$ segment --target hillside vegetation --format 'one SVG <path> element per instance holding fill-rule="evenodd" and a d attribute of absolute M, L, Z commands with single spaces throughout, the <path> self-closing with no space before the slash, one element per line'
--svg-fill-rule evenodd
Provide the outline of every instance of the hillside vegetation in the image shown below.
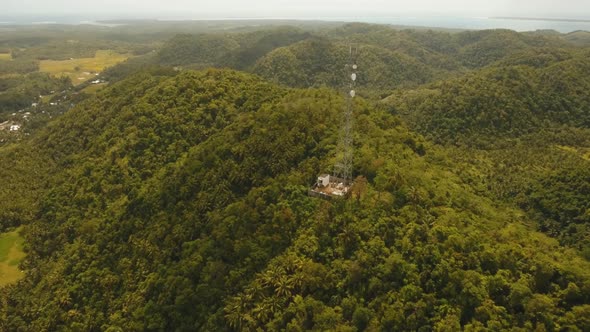
<path fill-rule="evenodd" d="M 480 139 L 482 147 L 501 137 L 518 137 L 541 128 L 568 126 L 590 129 L 590 114 L 587 109 L 590 104 L 590 78 L 583 74 L 590 72 L 590 53 L 586 53 L 555 55 L 550 53 L 529 55 L 507 59 L 491 67 L 453 79 L 410 90 L 400 90 L 385 101 L 398 111 L 405 114 L 414 127 L 439 143 L 460 142 L 468 144 L 478 144 Z"/>
<path fill-rule="evenodd" d="M 227 71 L 205 71 L 168 76 L 141 73 L 105 90 L 67 113 L 41 133 L 38 144 L 50 153 L 59 169 L 55 186 L 42 198 L 37 217 L 23 228 L 28 247 L 26 278 L 4 296 L 12 305 L 3 308 L 4 328 L 27 327 L 33 330 L 76 328 L 88 330 L 116 327 L 126 330 L 159 329 L 279 329 L 294 325 L 317 329 L 355 328 L 410 329 L 446 327 L 575 326 L 587 310 L 590 263 L 530 228 L 524 216 L 513 208 L 498 206 L 476 192 L 457 175 L 445 152 L 411 133 L 389 112 L 359 100 L 357 110 L 357 168 L 368 180 L 366 187 L 357 189 L 354 200 L 339 202 L 318 201 L 306 195 L 306 186 L 330 161 L 337 136 L 336 125 L 342 98 L 328 90 L 285 90 L 248 75 Z M 39 314 L 25 315 L 27 308 L 45 308 Z M 418 143 L 427 145 L 420 154 L 413 150 Z"/>
<path fill-rule="evenodd" d="M 478 168 L 471 175 L 487 194 L 517 204 L 540 222 L 540 229 L 561 239 L 562 243 L 579 248 L 590 258 L 590 232 L 588 226 L 590 212 L 587 169 L 590 165 L 583 152 L 590 146 L 589 79 L 584 73 L 590 72 L 588 52 L 567 52 L 552 50 L 544 52 L 531 52 L 507 58 L 485 69 L 454 79 L 409 90 L 399 90 L 383 101 L 402 116 L 412 127 L 437 143 L 461 147 L 457 153 L 468 154 L 468 158 L 458 157 Z"/>
<path fill-rule="evenodd" d="M 101 76 L 111 82 L 93 95 L 80 95 L 69 109 L 14 141 L 1 146 L 0 231 L 11 232 L 18 226 L 25 256 L 17 267 L 25 272 L 21 279 L 0 288 L 0 331 L 400 331 L 590 331 L 590 98 L 588 49 L 568 44 L 561 36 L 544 33 L 521 34 L 505 30 L 453 33 L 391 29 L 380 25 L 348 24 L 317 28 L 279 27 L 176 34 L 159 49 L 112 67 Z M 342 91 L 350 39 L 359 50 L 359 96 L 354 102 L 355 183 L 347 200 L 325 200 L 309 197 L 306 190 L 320 173 L 330 172 L 336 156 L 344 99 Z M 31 82 L 20 77 L 6 83 L 6 91 L 15 91 Z M 38 80 L 68 85 L 40 75 Z"/>
<path fill-rule="evenodd" d="M 539 49 L 573 48 L 572 44 L 557 36 L 542 34 L 521 34 L 508 30 L 469 31 L 453 34 L 431 31 L 397 30 L 387 26 L 354 23 L 312 31 L 290 27 L 278 27 L 250 32 L 230 32 L 207 34 L 180 34 L 166 42 L 156 57 L 146 56 L 144 62 L 135 61 L 127 64 L 136 67 L 148 64 L 181 66 L 186 68 L 225 67 L 253 72 L 271 81 L 292 87 L 326 86 L 341 87 L 343 83 L 343 64 L 347 59 L 350 42 L 360 51 L 358 56 L 363 62 L 361 79 L 366 93 L 373 96 L 386 95 L 394 88 L 414 86 L 454 76 L 460 73 L 486 66 L 512 55 Z M 124 70 L 123 66 L 112 71 Z"/>

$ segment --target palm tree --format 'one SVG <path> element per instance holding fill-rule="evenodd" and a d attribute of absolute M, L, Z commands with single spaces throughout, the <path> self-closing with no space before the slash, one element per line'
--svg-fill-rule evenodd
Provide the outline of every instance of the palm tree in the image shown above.
<path fill-rule="evenodd" d="M 231 327 L 237 330 L 241 330 L 243 326 L 246 321 L 248 309 L 250 305 L 251 298 L 245 294 L 240 294 L 240 295 L 232 297 L 223 310 L 226 312 L 225 317 Z"/>
<path fill-rule="evenodd" d="M 245 290 L 245 293 L 249 295 L 252 299 L 255 299 L 259 297 L 262 293 L 264 289 L 258 280 L 254 280 Z"/>
<path fill-rule="evenodd" d="M 410 200 L 414 206 L 418 205 L 421 201 L 422 200 L 420 192 L 417 188 L 412 186 L 409 191 L 409 198 Z"/>
<path fill-rule="evenodd" d="M 269 306 L 267 302 L 263 301 L 263 302 L 257 304 L 253 310 L 252 313 L 253 311 L 254 318 L 263 323 L 267 322 L 270 318 L 272 313 L 271 312 Z"/>
<path fill-rule="evenodd" d="M 294 289 L 299 289 L 300 291 L 302 287 L 304 282 L 304 276 L 303 272 L 296 272 L 295 274 L 290 276 L 289 280 L 292 285 L 293 285 Z"/>
<path fill-rule="evenodd" d="M 282 309 L 283 303 L 284 302 L 281 298 L 274 296 L 270 296 L 272 297 L 269 297 L 264 300 L 264 304 L 268 307 L 270 312 L 274 315 L 277 312 Z"/>
<path fill-rule="evenodd" d="M 280 266 L 276 265 L 270 268 L 270 269 L 263 273 L 261 280 L 262 285 L 267 286 L 275 286 L 280 277 L 284 275 L 285 273 L 284 269 Z"/>
<path fill-rule="evenodd" d="M 292 292 L 293 286 L 290 279 L 285 275 L 282 275 L 277 281 L 275 285 L 275 293 L 277 296 L 281 296 L 289 298 L 290 297 Z"/>

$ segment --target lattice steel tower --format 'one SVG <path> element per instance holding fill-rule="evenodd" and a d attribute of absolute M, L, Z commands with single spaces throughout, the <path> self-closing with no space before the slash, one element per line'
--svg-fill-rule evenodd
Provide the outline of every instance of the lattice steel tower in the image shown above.
<path fill-rule="evenodd" d="M 343 115 L 342 124 L 338 146 L 337 155 L 337 160 L 334 166 L 334 176 L 344 180 L 344 184 L 348 186 L 352 184 L 353 163 L 353 137 L 352 133 L 353 121 L 353 114 L 354 98 L 356 93 L 355 89 L 357 77 L 357 48 L 350 45 L 349 48 L 349 58 L 348 63 L 346 66 L 347 75 L 349 75 L 347 79 L 347 99 L 345 109 Z"/>

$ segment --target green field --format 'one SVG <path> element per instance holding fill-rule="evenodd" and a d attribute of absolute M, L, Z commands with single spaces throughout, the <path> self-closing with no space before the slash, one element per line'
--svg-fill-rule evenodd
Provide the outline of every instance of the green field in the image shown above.
<path fill-rule="evenodd" d="M 90 94 L 94 94 L 98 91 L 108 85 L 105 83 L 102 83 L 98 84 L 93 84 L 88 86 L 81 91 Z"/>
<path fill-rule="evenodd" d="M 12 60 L 12 58 L 11 53 L 0 53 L 0 60 Z"/>
<path fill-rule="evenodd" d="M 18 229 L 14 231 L 0 234 L 0 286 L 15 282 L 20 279 L 23 275 L 18 266 L 18 265 L 25 255 L 22 249 L 24 239 L 19 235 Z"/>
<path fill-rule="evenodd" d="M 108 50 L 98 50 L 93 58 L 82 58 L 57 61 L 59 60 L 46 60 L 40 61 L 39 67 L 39 71 L 49 73 L 56 76 L 69 76 L 73 84 L 77 85 L 93 78 L 104 69 L 115 65 L 129 58 L 130 56 L 126 54 L 122 54 Z"/>

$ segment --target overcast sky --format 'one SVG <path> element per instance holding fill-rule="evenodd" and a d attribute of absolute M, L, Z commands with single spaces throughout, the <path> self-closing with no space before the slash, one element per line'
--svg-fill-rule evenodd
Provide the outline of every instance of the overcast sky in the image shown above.
<path fill-rule="evenodd" d="M 197 18 L 210 17 L 319 17 L 383 15 L 450 15 L 493 16 L 560 17 L 590 18 L 590 0 L 428 0 L 408 0 L 404 1 L 386 0 L 344 0 L 340 1 L 332 0 L 210 0 L 0 0 L 3 15 L 20 14 L 92 14 L 101 15 L 108 14 L 143 17 L 150 16 L 183 16 Z"/>

